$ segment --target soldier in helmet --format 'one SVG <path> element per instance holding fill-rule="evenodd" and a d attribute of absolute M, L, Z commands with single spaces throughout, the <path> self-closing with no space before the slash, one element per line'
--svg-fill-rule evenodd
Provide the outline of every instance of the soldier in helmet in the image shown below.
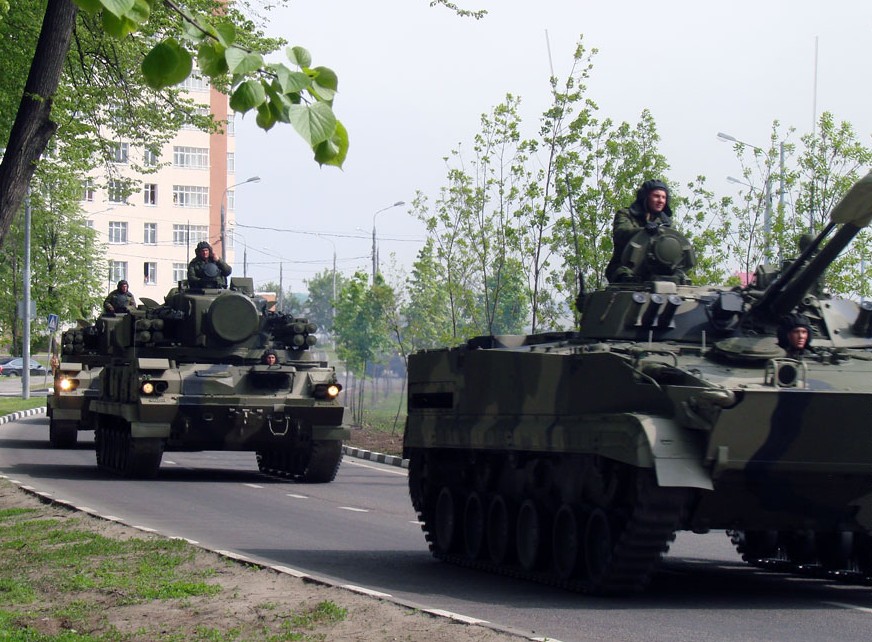
<path fill-rule="evenodd" d="M 196 247 L 195 256 L 190 262 L 188 268 L 188 286 L 196 288 L 215 288 L 222 287 L 226 283 L 225 278 L 231 274 L 232 268 L 220 258 L 215 256 L 211 246 L 207 241 L 201 241 Z"/>
<path fill-rule="evenodd" d="M 610 283 L 631 280 L 635 277 L 629 268 L 620 266 L 624 250 L 630 240 L 639 230 L 644 229 L 652 236 L 656 234 L 661 226 L 671 226 L 672 211 L 670 207 L 670 192 L 668 186 L 660 180 L 646 180 L 637 192 L 636 199 L 629 207 L 621 209 L 616 213 L 613 224 L 613 255 L 606 268 L 606 276 Z"/>
<path fill-rule="evenodd" d="M 809 319 L 805 315 L 798 313 L 790 313 L 781 318 L 777 332 L 777 344 L 786 351 L 788 357 L 799 359 L 809 353 L 812 339 L 812 331 Z"/>
<path fill-rule="evenodd" d="M 129 283 L 125 280 L 120 280 L 117 284 L 116 289 L 109 293 L 104 302 L 104 309 L 107 314 L 124 313 L 128 312 L 128 308 L 136 308 L 136 303 L 134 295 L 129 290 Z"/>
<path fill-rule="evenodd" d="M 268 365 L 276 365 L 277 361 L 277 357 L 276 353 L 272 350 L 267 350 L 262 356 L 262 363 Z"/>

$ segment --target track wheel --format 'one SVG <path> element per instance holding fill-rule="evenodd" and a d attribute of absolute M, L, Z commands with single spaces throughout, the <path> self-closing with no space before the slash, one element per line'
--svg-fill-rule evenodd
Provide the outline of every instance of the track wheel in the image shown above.
<path fill-rule="evenodd" d="M 848 570 L 851 562 L 853 547 L 853 533 L 849 531 L 833 531 L 831 532 L 818 532 L 815 536 L 817 556 L 823 567 L 831 571 Z"/>
<path fill-rule="evenodd" d="M 536 569 L 542 562 L 545 537 L 544 529 L 539 510 L 533 500 L 527 499 L 522 504 L 518 512 L 516 532 L 516 547 L 519 563 L 524 570 L 529 571 Z"/>
<path fill-rule="evenodd" d="M 306 483 L 328 483 L 334 481 L 342 459 L 342 442 L 338 440 L 318 440 L 312 442 L 310 458 L 298 477 L 299 481 Z"/>
<path fill-rule="evenodd" d="M 485 517 L 484 506 L 479 492 L 473 492 L 468 497 L 465 504 L 463 522 L 464 544 L 466 556 L 470 559 L 474 560 L 479 558 L 483 552 L 485 537 Z"/>
<path fill-rule="evenodd" d="M 553 561 L 554 569 L 558 577 L 564 580 L 569 579 L 576 575 L 583 552 L 579 530 L 579 521 L 576 509 L 567 504 L 563 504 L 555 515 L 552 531 L 553 553 Z"/>
<path fill-rule="evenodd" d="M 498 565 L 504 565 L 511 561 L 514 548 L 514 520 L 511 508 L 502 495 L 496 494 L 488 506 L 486 533 L 488 550 L 491 561 Z"/>
<path fill-rule="evenodd" d="M 435 507 L 434 522 L 434 545 L 439 553 L 448 553 L 452 551 L 455 543 L 455 534 L 457 529 L 456 510 L 454 497 L 451 491 L 447 486 L 443 486 L 438 495 Z"/>
<path fill-rule="evenodd" d="M 600 508 L 594 508 L 588 515 L 584 529 L 584 552 L 585 568 L 589 581 L 595 586 L 599 584 L 604 580 L 611 561 L 613 542 L 612 531 L 606 513 Z"/>

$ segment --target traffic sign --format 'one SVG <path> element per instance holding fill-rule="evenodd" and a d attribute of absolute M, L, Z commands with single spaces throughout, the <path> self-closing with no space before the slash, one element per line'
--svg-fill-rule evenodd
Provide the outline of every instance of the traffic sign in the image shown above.
<path fill-rule="evenodd" d="M 48 314 L 48 332 L 55 332 L 58 328 L 59 320 L 59 316 L 56 314 Z"/>

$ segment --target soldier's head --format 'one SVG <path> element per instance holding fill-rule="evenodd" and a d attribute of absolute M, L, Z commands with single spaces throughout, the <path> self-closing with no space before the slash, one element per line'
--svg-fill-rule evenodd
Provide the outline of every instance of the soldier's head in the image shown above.
<path fill-rule="evenodd" d="M 212 253 L 212 249 L 210 244 L 206 241 L 202 241 L 197 244 L 195 252 L 198 257 L 202 258 L 206 258 L 210 257 Z"/>
<path fill-rule="evenodd" d="M 275 365 L 277 362 L 277 356 L 275 352 L 270 349 L 263 354 L 262 358 L 262 362 L 267 365 Z"/>
<path fill-rule="evenodd" d="M 812 332 L 809 319 L 805 315 L 798 313 L 789 313 L 781 318 L 778 329 L 778 346 L 790 352 L 802 352 L 810 347 L 812 339 Z"/>
<path fill-rule="evenodd" d="M 657 180 L 646 180 L 637 192 L 637 197 L 636 201 L 643 210 L 655 214 L 663 213 L 671 217 L 670 198 L 670 191 L 667 185 L 663 181 Z"/>
<path fill-rule="evenodd" d="M 117 284 L 117 289 L 121 292 L 127 293 L 128 289 L 129 289 L 129 285 L 127 281 L 125 280 L 120 280 Z"/>

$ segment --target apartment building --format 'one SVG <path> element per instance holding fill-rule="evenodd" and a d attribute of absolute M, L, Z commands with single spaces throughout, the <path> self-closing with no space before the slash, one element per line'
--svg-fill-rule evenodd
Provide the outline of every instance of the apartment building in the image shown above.
<path fill-rule="evenodd" d="M 217 254 L 233 266 L 236 259 L 231 231 L 234 227 L 235 143 L 232 117 L 225 132 L 209 134 L 192 128 L 185 128 L 157 154 L 134 148 L 122 140 L 114 144 L 114 167 L 119 178 L 92 182 L 84 188 L 83 210 L 107 251 L 106 287 L 109 292 L 121 278 L 127 280 L 136 298 L 146 297 L 161 302 L 168 290 L 187 276 L 187 266 L 199 241 L 207 240 Z M 228 99 L 201 79 L 192 77 L 183 85 L 192 98 L 208 107 L 219 121 L 228 117 Z M 154 173 L 138 175 L 131 166 L 133 160 L 143 165 L 166 165 Z M 138 190 L 129 195 L 125 194 L 122 177 L 131 181 Z"/>

